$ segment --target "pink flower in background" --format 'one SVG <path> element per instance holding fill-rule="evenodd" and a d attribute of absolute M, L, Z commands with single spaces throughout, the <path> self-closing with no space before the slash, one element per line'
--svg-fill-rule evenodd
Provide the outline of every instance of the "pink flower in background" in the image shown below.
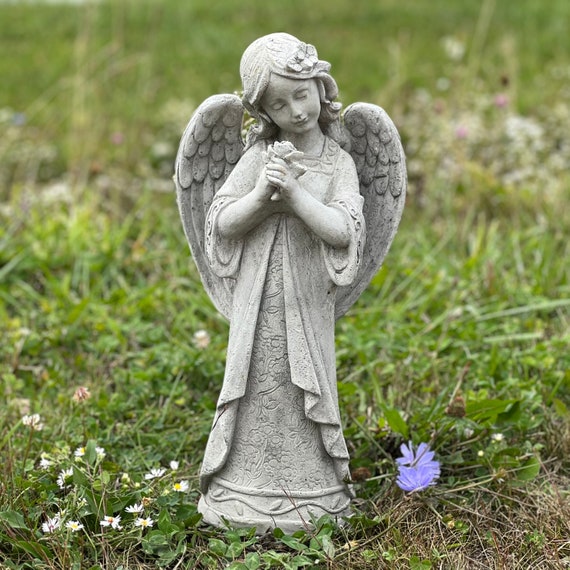
<path fill-rule="evenodd" d="M 73 400 L 76 402 L 81 402 L 86 400 L 90 398 L 91 396 L 90 392 L 88 388 L 84 386 L 79 386 L 75 391 L 73 396 Z"/>
<path fill-rule="evenodd" d="M 500 93 L 495 96 L 494 101 L 495 106 L 499 108 L 503 108 L 507 107 L 509 103 L 509 99 L 507 95 L 503 93 Z"/>
<path fill-rule="evenodd" d="M 465 125 L 459 125 L 456 129 L 455 134 L 457 139 L 458 139 L 462 140 L 467 138 L 469 134 L 469 130 L 468 129 Z"/>
<path fill-rule="evenodd" d="M 112 133 L 110 137 L 110 139 L 111 143 L 118 146 L 124 143 L 124 138 L 125 140 L 124 134 L 121 132 L 117 131 L 113 133 Z"/>

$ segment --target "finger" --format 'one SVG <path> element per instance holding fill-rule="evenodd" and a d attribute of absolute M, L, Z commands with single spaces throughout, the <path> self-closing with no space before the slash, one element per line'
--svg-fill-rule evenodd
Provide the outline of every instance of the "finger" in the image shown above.
<path fill-rule="evenodd" d="M 268 174 L 267 177 L 268 181 L 272 184 L 280 186 L 285 182 L 281 176 Z"/>
<path fill-rule="evenodd" d="M 279 157 L 276 156 L 272 158 L 268 164 L 280 165 L 281 166 L 286 167 L 287 165 L 286 161 Z"/>
<path fill-rule="evenodd" d="M 287 169 L 282 166 L 278 165 L 268 165 L 265 170 L 269 173 L 283 175 L 283 176 L 287 174 Z"/>

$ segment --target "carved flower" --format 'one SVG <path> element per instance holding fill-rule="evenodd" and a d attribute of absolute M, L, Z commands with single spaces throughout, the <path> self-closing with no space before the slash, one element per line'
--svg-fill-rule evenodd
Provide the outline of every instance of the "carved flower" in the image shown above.
<path fill-rule="evenodd" d="M 314 46 L 307 44 L 301 42 L 296 52 L 289 59 L 286 64 L 286 67 L 290 70 L 296 72 L 304 73 L 312 71 L 318 61 L 317 52 Z"/>
<path fill-rule="evenodd" d="M 296 161 L 303 158 L 304 154 L 300 151 L 298 151 L 290 141 L 277 141 L 268 147 L 267 152 L 264 152 L 263 156 L 266 163 L 267 163 L 277 157 L 283 159 L 291 170 L 294 177 L 297 178 L 306 172 L 308 168 Z"/>

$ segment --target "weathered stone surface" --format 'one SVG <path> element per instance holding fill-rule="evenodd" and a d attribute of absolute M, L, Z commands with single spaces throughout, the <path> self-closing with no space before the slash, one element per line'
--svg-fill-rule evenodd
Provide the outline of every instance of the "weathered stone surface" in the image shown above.
<path fill-rule="evenodd" d="M 342 431 L 336 386 L 334 321 L 348 310 L 379 268 L 395 235 L 404 204 L 406 184 L 405 159 L 396 128 L 381 107 L 360 103 L 350 106 L 342 116 L 334 103 L 338 90 L 328 63 L 319 59 L 315 48 L 283 32 L 259 38 L 245 50 L 240 67 L 244 96 L 218 95 L 207 99 L 194 114 L 181 140 L 175 175 L 181 219 L 205 287 L 217 308 L 231 321 L 225 375 L 202 466 L 200 510 L 208 523 L 215 525 L 253 526 L 261 533 L 278 526 L 288 533 L 303 528 L 322 515 L 349 516 L 352 493 L 347 450 Z M 245 110 L 257 121 L 244 144 L 240 125 Z M 347 152 L 339 145 L 348 140 Z"/>

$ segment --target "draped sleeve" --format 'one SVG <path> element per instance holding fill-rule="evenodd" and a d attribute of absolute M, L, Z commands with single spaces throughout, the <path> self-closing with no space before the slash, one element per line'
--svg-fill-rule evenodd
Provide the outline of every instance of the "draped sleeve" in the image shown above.
<path fill-rule="evenodd" d="M 233 240 L 227 239 L 221 236 L 217 229 L 217 222 L 220 212 L 229 204 L 235 201 L 235 198 L 225 196 L 214 200 L 206 219 L 206 237 L 205 241 L 206 245 L 206 254 L 211 268 L 214 273 L 220 277 L 235 277 L 239 269 L 243 245 L 243 240 Z"/>
<path fill-rule="evenodd" d="M 230 204 L 236 201 L 252 190 L 256 182 L 256 178 L 263 167 L 263 163 L 261 155 L 262 145 L 256 145 L 245 154 L 230 174 L 222 187 L 215 196 L 206 218 L 205 229 L 205 247 L 207 258 L 213 272 L 220 277 L 235 277 L 239 270 L 244 244 L 243 239 L 236 240 L 224 238 L 218 231 L 218 219 L 221 212 Z"/>
<path fill-rule="evenodd" d="M 362 209 L 364 200 L 359 191 L 359 183 L 354 162 L 348 154 L 339 149 L 340 155 L 335 167 L 335 171 L 332 180 L 331 197 L 327 205 L 338 210 L 343 214 L 349 234 L 349 245 L 344 248 L 336 248 L 322 241 L 323 256 L 330 279 L 338 286 L 349 286 L 356 277 L 360 265 L 365 239 L 365 223 Z"/>

